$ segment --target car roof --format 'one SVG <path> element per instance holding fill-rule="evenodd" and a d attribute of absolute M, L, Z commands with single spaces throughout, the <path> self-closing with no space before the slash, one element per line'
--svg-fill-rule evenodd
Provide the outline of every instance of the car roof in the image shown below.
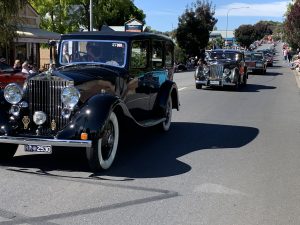
<path fill-rule="evenodd" d="M 62 35 L 61 38 L 62 40 L 67 39 L 95 39 L 116 40 L 124 40 L 126 41 L 138 39 L 151 39 L 153 38 L 163 40 L 167 40 L 173 42 L 171 38 L 167 36 L 161 34 L 157 34 L 146 32 L 131 32 L 111 31 L 91 31 L 87 32 L 78 32 L 67 34 Z"/>

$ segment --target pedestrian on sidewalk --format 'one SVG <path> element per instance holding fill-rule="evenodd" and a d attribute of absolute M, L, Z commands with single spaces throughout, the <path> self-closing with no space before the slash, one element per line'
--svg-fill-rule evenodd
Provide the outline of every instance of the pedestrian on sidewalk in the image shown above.
<path fill-rule="evenodd" d="M 283 51 L 284 60 L 287 61 L 287 57 L 288 51 L 285 47 Z"/>
<path fill-rule="evenodd" d="M 289 64 L 291 62 L 292 58 L 292 54 L 290 50 L 287 52 L 287 57 Z"/>

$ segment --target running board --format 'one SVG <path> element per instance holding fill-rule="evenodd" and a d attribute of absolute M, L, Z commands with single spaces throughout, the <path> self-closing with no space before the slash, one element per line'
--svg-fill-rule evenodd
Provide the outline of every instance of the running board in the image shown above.
<path fill-rule="evenodd" d="M 158 120 L 151 119 L 149 120 L 137 121 L 141 126 L 146 127 L 154 126 L 159 124 L 165 121 L 166 119 L 167 118 L 163 118 Z"/>

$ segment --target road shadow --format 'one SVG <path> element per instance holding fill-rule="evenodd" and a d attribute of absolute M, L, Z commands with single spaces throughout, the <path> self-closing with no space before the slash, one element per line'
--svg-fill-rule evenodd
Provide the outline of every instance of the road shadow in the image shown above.
<path fill-rule="evenodd" d="M 236 90 L 232 87 L 228 86 L 220 87 L 203 87 L 202 89 L 205 91 L 221 91 L 238 92 L 260 92 L 262 90 L 269 90 L 276 89 L 276 87 L 272 86 L 263 85 L 255 84 L 249 84 L 249 82 L 246 86 L 242 86 L 237 90 Z"/>
<path fill-rule="evenodd" d="M 114 164 L 109 170 L 94 174 L 90 174 L 90 177 L 99 176 L 125 177 L 130 179 L 139 178 L 144 178 L 167 177 L 182 174 L 189 171 L 193 168 L 179 159 L 181 157 L 197 151 L 221 150 L 235 148 L 241 150 L 241 148 L 255 139 L 260 131 L 256 128 L 250 127 L 223 125 L 196 123 L 174 122 L 169 132 L 158 132 L 155 128 L 147 129 L 136 128 L 122 133 L 119 145 L 118 155 Z M 14 168 L 14 171 L 26 172 L 30 168 L 36 168 L 42 175 L 56 171 L 89 172 L 85 157 L 81 152 L 74 152 L 70 151 L 63 157 L 56 157 L 52 155 L 31 155 L 14 157 L 12 161 L 6 165 Z"/>
<path fill-rule="evenodd" d="M 262 85 L 258 84 L 247 84 L 247 86 L 245 87 L 240 88 L 238 91 L 241 92 L 260 92 L 262 90 L 272 90 L 277 88 L 273 86 Z"/>

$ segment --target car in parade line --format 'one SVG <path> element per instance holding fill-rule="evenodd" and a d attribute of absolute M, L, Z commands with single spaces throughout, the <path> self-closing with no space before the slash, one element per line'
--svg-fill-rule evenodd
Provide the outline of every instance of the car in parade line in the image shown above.
<path fill-rule="evenodd" d="M 267 62 L 265 58 L 263 53 L 261 52 L 245 52 L 245 60 L 247 68 L 248 73 L 252 72 L 253 73 L 258 73 L 266 74 L 267 68 Z"/>
<path fill-rule="evenodd" d="M 23 85 L 28 75 L 24 73 L 15 71 L 11 66 L 3 62 L 0 62 L 0 89 L 4 89 L 7 84 L 14 82 L 20 85 Z"/>
<path fill-rule="evenodd" d="M 263 53 L 265 58 L 267 62 L 267 66 L 270 67 L 274 66 L 273 65 L 274 58 L 274 54 L 269 51 L 271 50 L 264 49 L 262 50 L 258 50 L 255 52 L 261 52 Z"/>
<path fill-rule="evenodd" d="M 172 109 L 179 109 L 179 102 L 177 86 L 173 80 L 174 70 L 174 42 L 166 36 L 149 33 L 119 32 L 109 31 L 111 32 L 98 31 L 100 32 L 81 32 L 63 35 L 58 45 L 58 51 L 56 59 L 56 69 L 51 68 L 47 71 L 28 78 L 23 86 L 13 83 L 7 85 L 1 97 L 0 118 L 0 160 L 6 160 L 12 158 L 17 149 L 18 145 L 24 145 L 25 151 L 51 153 L 59 147 L 80 147 L 84 149 L 91 170 L 96 171 L 110 168 L 115 158 L 117 152 L 120 133 L 120 125 L 123 120 L 127 119 L 143 127 L 155 126 L 163 131 L 168 131 L 171 125 Z M 52 42 L 53 48 L 57 44 Z"/>
<path fill-rule="evenodd" d="M 203 85 L 204 86 L 209 86 L 213 87 L 218 86 L 229 86 L 233 87 L 237 89 L 242 85 L 246 86 L 248 77 L 247 67 L 245 61 L 244 54 L 242 51 L 229 49 L 216 49 L 206 53 L 206 57 L 203 63 L 200 64 L 196 69 L 194 77 L 195 77 L 195 84 L 197 89 L 201 89 Z"/>

